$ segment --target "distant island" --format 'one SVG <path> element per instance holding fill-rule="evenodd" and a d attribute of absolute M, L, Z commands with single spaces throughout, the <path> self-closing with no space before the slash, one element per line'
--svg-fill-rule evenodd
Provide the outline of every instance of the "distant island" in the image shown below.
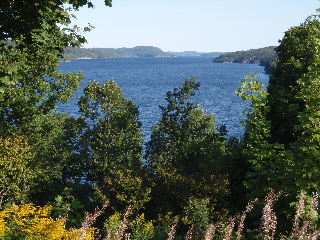
<path fill-rule="evenodd" d="M 170 53 L 162 51 L 162 50 L 156 47 L 148 46 L 136 46 L 138 47 L 128 48 L 77 48 L 69 47 L 65 49 L 64 56 L 64 61 L 79 59 L 87 59 L 106 58 L 110 58 L 133 57 L 174 57 L 174 55 Z"/>
<path fill-rule="evenodd" d="M 202 56 L 213 57 L 211 58 L 218 57 L 222 52 L 213 52 L 207 53 L 194 51 L 174 52 L 164 52 L 159 48 L 151 46 L 138 46 L 131 48 L 78 48 L 70 47 L 66 48 L 63 57 L 64 61 L 67 61 L 79 59 L 86 59 L 109 58 L 122 58 L 129 57 L 127 58 L 144 57 L 187 57 Z"/>
<path fill-rule="evenodd" d="M 275 50 L 275 46 L 269 46 L 271 47 L 267 47 L 256 49 L 252 49 L 245 51 L 240 51 L 224 53 L 217 57 L 213 59 L 213 62 L 222 63 L 232 63 L 253 64 L 260 64 L 260 65 L 265 67 L 265 69 L 266 73 L 270 73 L 271 69 L 275 62 L 277 56 Z"/>

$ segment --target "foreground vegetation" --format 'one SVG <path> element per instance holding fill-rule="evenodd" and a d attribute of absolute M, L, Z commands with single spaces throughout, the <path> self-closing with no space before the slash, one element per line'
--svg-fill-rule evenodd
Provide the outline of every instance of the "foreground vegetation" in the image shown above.
<path fill-rule="evenodd" d="M 320 191 L 319 173 L 320 141 L 320 119 L 319 102 L 320 82 L 319 73 L 320 25 L 319 16 L 310 17 L 302 24 L 287 31 L 277 50 L 277 61 L 270 77 L 270 83 L 267 89 L 257 81 L 255 73 L 246 77 L 237 93 L 242 99 L 252 104 L 246 111 L 245 134 L 242 140 L 227 136 L 227 127 L 215 125 L 215 117 L 202 109 L 193 99 L 200 86 L 196 79 L 188 79 L 179 87 L 168 92 L 166 97 L 167 105 L 161 106 L 162 118 L 153 128 L 150 141 L 146 143 L 144 155 L 141 125 L 138 120 L 139 112 L 137 107 L 131 100 L 124 98 L 121 90 L 113 80 L 100 83 L 93 81 L 87 85 L 79 102 L 79 118 L 56 112 L 55 103 L 68 101 L 79 86 L 83 76 L 79 73 L 63 74 L 57 70 L 65 48 L 79 46 L 85 41 L 77 28 L 69 27 L 71 16 L 68 9 L 64 9 L 63 1 L 50 0 L 16 1 L 5 0 L 1 5 L 0 50 L 0 235 L 2 239 L 164 239 L 239 239 L 318 239 L 318 195 L 312 193 Z M 69 0 L 70 6 L 75 9 L 85 5 L 92 6 L 91 2 L 84 0 Z"/>
<path fill-rule="evenodd" d="M 274 206 L 281 194 L 271 190 L 265 198 L 264 206 L 262 212 L 260 228 L 245 234 L 245 222 L 258 200 L 250 201 L 246 207 L 241 213 L 231 217 L 227 220 L 209 224 L 204 226 L 192 224 L 185 234 L 185 236 L 178 235 L 179 228 L 183 223 L 183 219 L 177 217 L 174 219 L 163 221 L 159 224 L 153 221 L 147 221 L 144 214 L 131 217 L 134 215 L 130 206 L 123 215 L 117 213 L 109 217 L 104 226 L 104 234 L 99 236 L 101 239 L 110 240 L 133 239 L 197 239 L 201 238 L 206 240 L 217 239 L 225 240 L 246 238 L 251 239 L 275 239 L 277 231 L 277 216 L 274 210 Z M 42 239 L 46 240 L 59 239 L 66 239 L 75 240 L 79 239 L 88 240 L 95 239 L 99 231 L 92 226 L 106 209 L 109 203 L 106 203 L 102 208 L 98 208 L 91 214 L 87 213 L 80 229 L 71 228 L 67 231 L 66 226 L 66 218 L 53 219 L 50 215 L 52 212 L 52 207 L 36 207 L 30 204 L 19 206 L 15 206 L 0 212 L 0 237 L 6 239 Z M 305 192 L 301 192 L 299 197 L 295 215 L 292 221 L 292 228 L 290 233 L 286 235 L 281 235 L 281 239 L 317 239 L 320 235 L 317 225 L 318 215 L 318 200 L 319 196 L 315 193 L 310 199 L 306 196 Z"/>

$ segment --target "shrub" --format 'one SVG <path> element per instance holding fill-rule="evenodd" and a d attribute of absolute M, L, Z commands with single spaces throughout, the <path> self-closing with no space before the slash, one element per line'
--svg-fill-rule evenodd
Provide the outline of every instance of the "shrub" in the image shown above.
<path fill-rule="evenodd" d="M 12 240 L 16 239 L 23 240 L 79 240 L 77 239 L 86 240 L 94 240 L 95 228 L 90 228 L 73 229 L 67 230 L 65 227 L 66 219 L 62 218 L 54 219 L 50 216 L 52 208 L 51 206 L 38 207 L 32 204 L 26 204 L 20 206 L 16 205 L 4 210 L 0 212 L 0 238 L 6 240 Z"/>

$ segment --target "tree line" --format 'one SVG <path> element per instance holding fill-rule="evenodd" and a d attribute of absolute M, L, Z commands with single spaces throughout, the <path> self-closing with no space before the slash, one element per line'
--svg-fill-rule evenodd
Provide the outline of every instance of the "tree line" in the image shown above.
<path fill-rule="evenodd" d="M 235 63 L 254 64 L 258 64 L 264 67 L 267 74 L 270 74 L 276 62 L 277 54 L 275 50 L 276 47 L 272 46 L 263 48 L 255 49 L 249 49 L 251 50 L 232 52 L 224 53 L 217 57 L 213 59 L 214 62 L 221 63 Z"/>
<path fill-rule="evenodd" d="M 117 48 L 119 49 L 111 48 L 84 48 L 68 47 L 64 50 L 63 59 L 66 61 L 73 60 L 81 58 L 107 58 L 140 57 L 172 57 L 175 55 L 165 52 L 158 48 L 150 46 L 138 46 L 131 48 Z"/>

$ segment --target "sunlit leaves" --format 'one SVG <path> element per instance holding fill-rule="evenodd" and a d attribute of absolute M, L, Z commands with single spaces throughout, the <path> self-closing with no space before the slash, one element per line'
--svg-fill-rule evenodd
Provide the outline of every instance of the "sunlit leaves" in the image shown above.
<path fill-rule="evenodd" d="M 242 99 L 251 101 L 251 108 L 246 112 L 247 116 L 245 137 L 246 153 L 249 157 L 253 170 L 248 177 L 247 185 L 257 197 L 269 188 L 279 189 L 285 189 L 292 199 L 300 188 L 310 192 L 320 190 L 319 180 L 320 134 L 320 118 L 319 99 L 320 83 L 319 79 L 320 53 L 320 24 L 318 16 L 312 16 L 299 26 L 291 28 L 285 35 L 277 49 L 278 57 L 278 62 L 271 76 L 267 92 L 262 89 L 262 85 L 252 80 L 255 76 L 250 76 L 247 81 L 242 83 L 242 88 L 238 92 Z"/>
<path fill-rule="evenodd" d="M 142 136 L 141 125 L 138 119 L 138 108 L 131 100 L 124 98 L 122 91 L 113 80 L 101 84 L 97 82 L 90 82 L 84 91 L 84 96 L 80 98 L 79 102 L 81 115 L 87 124 L 82 141 L 85 159 L 88 163 L 89 170 L 88 175 L 90 180 L 96 182 L 96 189 L 102 198 L 105 197 L 115 199 L 123 203 L 130 204 L 139 208 L 143 207 L 143 203 L 148 201 L 149 190 L 144 187 L 143 179 L 141 177 L 142 163 Z"/>
<path fill-rule="evenodd" d="M 80 239 L 87 240 L 94 240 L 95 228 L 79 229 L 71 229 L 67 230 L 65 227 L 66 218 L 53 219 L 50 215 L 52 208 L 51 206 L 38 207 L 31 204 L 26 204 L 24 205 L 15 205 L 0 212 L 0 235 L 1 239 L 40 240 L 76 240 Z"/>
<path fill-rule="evenodd" d="M 0 137 L 0 207 L 7 204 L 20 203 L 27 200 L 31 182 L 36 174 L 36 169 L 34 169 L 34 160 L 31 146 L 29 144 L 27 138 L 19 136 L 11 136 L 9 137 Z"/>
<path fill-rule="evenodd" d="M 210 200 L 211 208 L 217 201 L 218 195 L 222 198 L 226 192 L 227 178 L 223 163 L 225 158 L 226 143 L 225 138 L 225 131 L 219 132 L 216 126 L 214 116 L 205 112 L 201 107 L 193 102 L 192 99 L 201 84 L 192 78 L 186 80 L 181 87 L 167 93 L 166 100 L 168 104 L 160 107 L 162 111 L 162 116 L 160 121 L 153 128 L 151 139 L 147 144 L 146 156 L 148 159 L 148 163 L 152 166 L 157 177 L 156 189 L 154 194 L 158 200 L 165 199 L 162 204 L 175 213 L 182 210 L 181 207 L 186 204 L 188 200 L 191 196 L 200 198 L 208 196 Z"/>

